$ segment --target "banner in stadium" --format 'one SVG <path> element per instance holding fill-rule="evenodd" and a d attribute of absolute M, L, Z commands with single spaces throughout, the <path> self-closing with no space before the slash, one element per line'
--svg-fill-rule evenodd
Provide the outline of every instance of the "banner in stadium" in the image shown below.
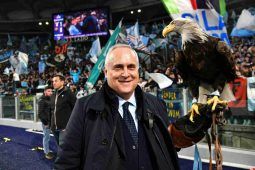
<path fill-rule="evenodd" d="M 224 41 L 228 44 L 230 44 L 227 33 L 226 27 L 222 17 L 215 9 L 214 4 L 218 4 L 219 11 L 223 14 L 227 13 L 224 7 L 226 1 L 222 0 L 217 0 L 218 3 L 211 3 L 210 1 L 198 0 L 162 0 L 162 1 L 171 17 L 174 19 L 181 17 L 184 18 L 188 18 L 193 20 L 197 22 L 204 30 L 206 32 L 210 35 L 217 37 Z"/>
<path fill-rule="evenodd" d="M 21 113 L 23 111 L 33 111 L 33 100 L 34 96 L 30 95 L 20 95 L 19 99 L 20 103 L 20 109 Z"/>
<path fill-rule="evenodd" d="M 59 54 L 63 54 L 67 53 L 67 49 L 70 43 L 69 41 L 66 41 L 62 43 L 55 46 L 55 51 L 56 55 Z"/>
<path fill-rule="evenodd" d="M 157 95 L 157 96 L 165 101 L 167 107 L 167 111 L 170 122 L 173 122 L 180 117 L 181 117 L 184 115 L 183 104 L 183 100 L 182 89 L 172 88 L 166 88 L 162 90 L 158 90 Z"/>
<path fill-rule="evenodd" d="M 55 44 L 55 49 L 54 51 L 56 55 L 54 56 L 49 57 L 46 62 L 47 65 L 51 67 L 57 67 L 61 68 L 64 67 L 64 62 L 66 58 L 67 53 L 69 45 L 70 45 L 70 41 L 66 39 L 60 39 L 62 40 L 58 40 L 56 46 Z"/>
<path fill-rule="evenodd" d="M 118 25 L 115 29 L 113 33 L 102 50 L 101 54 L 100 54 L 96 63 L 92 69 L 91 73 L 87 81 L 85 86 L 89 87 L 93 87 L 97 80 L 104 66 L 104 63 L 106 55 L 110 47 L 112 47 L 115 43 L 118 36 L 121 30 L 122 20 L 121 20 Z"/>
<path fill-rule="evenodd" d="M 255 77 L 250 77 L 248 78 L 247 79 L 247 99 L 248 105 L 247 103 L 248 111 L 255 111 Z"/>
<path fill-rule="evenodd" d="M 240 78 L 235 79 L 233 83 L 229 83 L 230 89 L 232 89 L 232 91 L 235 96 L 236 100 L 231 102 L 229 102 L 228 106 L 232 108 L 246 108 L 247 100 L 247 79 L 242 77 L 238 77 Z"/>

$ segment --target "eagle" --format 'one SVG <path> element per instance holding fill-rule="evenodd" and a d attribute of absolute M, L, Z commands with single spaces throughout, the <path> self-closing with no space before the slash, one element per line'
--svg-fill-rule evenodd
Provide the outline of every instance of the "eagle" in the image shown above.
<path fill-rule="evenodd" d="M 227 100 L 233 100 L 233 93 L 225 95 L 232 99 L 222 100 L 219 96 L 223 93 L 231 93 L 230 89 L 225 86 L 227 83 L 233 81 L 236 77 L 235 65 L 234 58 L 232 54 L 229 46 L 218 38 L 208 35 L 197 23 L 190 19 L 181 18 L 177 18 L 170 22 L 170 24 L 165 27 L 162 32 L 163 37 L 166 37 L 167 34 L 171 32 L 175 32 L 181 36 L 182 43 L 181 50 L 175 51 L 175 55 L 176 61 L 175 65 L 177 70 L 179 74 L 183 79 L 183 83 L 187 85 L 190 90 L 193 97 L 193 102 L 190 112 L 190 121 L 194 122 L 193 120 L 194 114 L 200 114 L 199 112 L 198 103 L 207 103 L 211 108 L 213 112 L 218 104 L 227 106 Z M 227 92 L 223 92 L 228 88 Z"/>

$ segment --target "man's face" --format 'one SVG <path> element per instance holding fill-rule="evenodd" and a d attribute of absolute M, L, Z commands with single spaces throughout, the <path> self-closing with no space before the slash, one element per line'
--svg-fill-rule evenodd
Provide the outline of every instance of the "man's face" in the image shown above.
<path fill-rule="evenodd" d="M 138 64 L 137 58 L 136 57 L 134 53 L 127 47 L 118 47 L 111 52 L 108 64 L 105 67 L 105 75 L 107 78 L 108 85 L 121 97 L 126 100 L 130 98 L 134 91 L 139 81 Z"/>
<path fill-rule="evenodd" d="M 54 77 L 53 80 L 53 85 L 54 89 L 58 90 L 62 88 L 64 85 L 64 81 L 60 80 L 61 79 L 57 76 L 58 77 Z"/>
<path fill-rule="evenodd" d="M 44 91 L 45 96 L 51 96 L 52 94 L 52 89 L 48 89 Z"/>

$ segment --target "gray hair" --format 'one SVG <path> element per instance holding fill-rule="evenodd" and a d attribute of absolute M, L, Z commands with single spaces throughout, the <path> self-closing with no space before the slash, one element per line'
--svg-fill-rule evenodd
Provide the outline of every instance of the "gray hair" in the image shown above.
<path fill-rule="evenodd" d="M 108 50 L 105 60 L 104 66 L 106 67 L 107 66 L 109 62 L 111 57 L 110 56 L 111 52 L 115 49 L 117 48 L 124 47 L 129 48 L 134 54 L 137 60 L 138 67 L 139 69 L 139 60 L 137 52 L 133 49 L 132 48 L 132 47 L 126 44 L 116 44 L 114 45 Z"/>

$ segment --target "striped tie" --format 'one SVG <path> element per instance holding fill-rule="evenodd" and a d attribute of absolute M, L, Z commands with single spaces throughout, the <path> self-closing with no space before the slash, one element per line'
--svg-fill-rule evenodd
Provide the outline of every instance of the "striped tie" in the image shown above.
<path fill-rule="evenodd" d="M 126 102 L 122 105 L 123 109 L 123 119 L 126 124 L 126 125 L 128 128 L 132 137 L 134 142 L 135 142 L 136 146 L 138 146 L 138 135 L 135 125 L 133 118 L 128 108 L 130 103 L 128 102 Z"/>

